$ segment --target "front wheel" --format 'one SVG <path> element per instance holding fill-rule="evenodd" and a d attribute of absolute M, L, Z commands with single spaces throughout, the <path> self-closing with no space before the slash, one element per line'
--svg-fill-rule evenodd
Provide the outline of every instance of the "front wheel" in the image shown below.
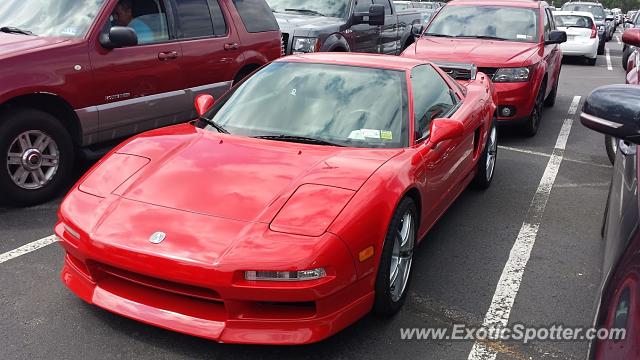
<path fill-rule="evenodd" d="M 607 154 L 608 157 L 612 165 L 613 164 L 614 164 L 618 146 L 618 139 L 614 137 L 607 135 L 605 135 L 605 146 Z"/>
<path fill-rule="evenodd" d="M 543 83 L 540 88 L 536 97 L 536 101 L 529 117 L 524 125 L 522 129 L 523 134 L 528 137 L 532 137 L 536 135 L 541 121 L 544 100 L 545 88 L 545 84 Z"/>
<path fill-rule="evenodd" d="M 69 134 L 56 118 L 49 114 L 38 110 L 30 109 L 16 109 L 0 113 L 0 151 L 2 155 L 0 159 L 0 191 L 3 195 L 1 201 L 6 201 L 10 204 L 24 206 L 37 204 L 51 199 L 69 177 L 73 168 L 74 154 L 73 145 Z"/>
<path fill-rule="evenodd" d="M 392 217 L 382 250 L 375 286 L 375 297 L 373 310 L 377 315 L 388 316 L 395 314 L 401 308 L 405 301 L 410 278 L 413 255 L 417 232 L 418 218 L 415 203 L 411 198 L 405 197 L 398 206 Z"/>
<path fill-rule="evenodd" d="M 492 121 L 487 138 L 484 150 L 478 161 L 476 174 L 472 182 L 472 186 L 477 189 L 483 190 L 489 187 L 493 178 L 497 157 L 498 147 L 497 134 L 496 121 L 494 117 Z"/>

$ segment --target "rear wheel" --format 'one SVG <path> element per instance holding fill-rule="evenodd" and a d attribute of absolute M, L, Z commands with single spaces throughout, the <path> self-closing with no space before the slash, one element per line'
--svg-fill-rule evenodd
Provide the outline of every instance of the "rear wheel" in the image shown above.
<path fill-rule="evenodd" d="M 56 118 L 49 114 L 38 110 L 28 109 L 17 109 L 1 113 L 0 134 L 0 154 L 0 191 L 3 195 L 1 200 L 7 201 L 11 204 L 25 206 L 39 203 L 50 200 L 71 175 L 74 158 L 74 149 L 70 136 L 66 130 Z"/>
<path fill-rule="evenodd" d="M 541 121 L 544 99 L 545 89 L 546 85 L 543 83 L 538 92 L 535 103 L 527 121 L 523 126 L 522 131 L 524 135 L 530 137 L 535 136 L 538 130 Z"/>
<path fill-rule="evenodd" d="M 608 136 L 610 135 L 605 135 L 605 146 L 607 154 L 608 157 L 612 165 L 613 164 L 614 164 L 618 146 L 618 140 L 614 137 Z"/>
<path fill-rule="evenodd" d="M 416 240 L 418 219 L 415 203 L 411 198 L 405 197 L 398 206 L 391 220 L 384 244 L 379 264 L 375 286 L 375 297 L 373 310 L 377 315 L 387 316 L 395 314 L 405 302 L 411 271 L 413 252 Z"/>
<path fill-rule="evenodd" d="M 587 58 L 587 64 L 593 66 L 597 65 L 596 64 L 597 58 Z"/>

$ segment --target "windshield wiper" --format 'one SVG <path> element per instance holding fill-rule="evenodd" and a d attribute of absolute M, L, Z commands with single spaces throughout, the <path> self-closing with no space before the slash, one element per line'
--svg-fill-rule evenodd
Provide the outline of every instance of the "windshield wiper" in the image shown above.
<path fill-rule="evenodd" d="M 339 144 L 324 140 L 320 139 L 302 136 L 281 134 L 279 135 L 270 135 L 256 136 L 253 138 L 261 139 L 274 140 L 294 142 L 306 143 L 322 145 L 326 145 L 343 147 L 344 145 Z"/>
<path fill-rule="evenodd" d="M 427 36 L 440 37 L 454 38 L 458 36 L 444 34 L 436 33 L 424 33 L 423 35 Z"/>
<path fill-rule="evenodd" d="M 475 38 L 482 39 L 497 40 L 504 41 L 508 40 L 508 39 L 495 36 L 485 35 L 470 35 L 468 36 L 457 36 L 460 38 Z"/>
<path fill-rule="evenodd" d="M 214 121 L 205 117 L 200 117 L 199 120 L 200 120 L 215 128 L 218 132 L 228 134 L 230 133 L 223 127 Z"/>
<path fill-rule="evenodd" d="M 34 35 L 33 32 L 26 30 L 21 29 L 16 27 L 6 26 L 2 26 L 4 27 L 0 27 L 0 32 L 18 34 L 29 35 L 33 36 Z"/>
<path fill-rule="evenodd" d="M 293 12 L 297 12 L 312 15 L 323 16 L 327 16 L 317 11 L 306 9 L 300 9 L 286 8 L 285 11 Z"/>

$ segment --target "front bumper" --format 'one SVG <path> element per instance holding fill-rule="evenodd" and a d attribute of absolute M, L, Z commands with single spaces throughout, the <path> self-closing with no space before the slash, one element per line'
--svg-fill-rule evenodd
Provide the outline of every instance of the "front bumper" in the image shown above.
<path fill-rule="evenodd" d="M 513 122 L 518 121 L 529 116 L 533 108 L 535 102 L 536 92 L 533 79 L 527 82 L 499 83 L 493 83 L 497 94 L 498 115 L 497 119 L 501 122 Z M 501 114 L 500 109 L 506 106 L 508 106 L 516 110 L 510 116 L 506 117 Z"/>
<path fill-rule="evenodd" d="M 342 241 L 330 234 L 324 235 L 335 239 L 331 248 L 317 249 L 320 253 L 329 252 L 333 262 L 327 264 L 327 277 L 317 280 L 294 282 L 276 282 L 246 281 L 241 274 L 248 268 L 260 267 L 260 248 L 253 254 L 245 253 L 244 266 L 238 264 L 238 257 L 205 268 L 201 263 L 186 263 L 149 253 L 145 254 L 121 248 L 110 248 L 108 244 L 81 236 L 81 240 L 72 238 L 60 222 L 54 229 L 66 253 L 61 278 L 65 285 L 84 301 L 125 317 L 166 329 L 225 343 L 294 345 L 318 342 L 336 333 L 368 313 L 373 305 L 372 275 L 357 280 L 352 256 Z M 271 249 L 291 257 L 295 256 L 297 244 L 289 245 L 287 252 L 282 244 L 273 243 Z M 320 260 L 327 257 L 319 253 Z"/>

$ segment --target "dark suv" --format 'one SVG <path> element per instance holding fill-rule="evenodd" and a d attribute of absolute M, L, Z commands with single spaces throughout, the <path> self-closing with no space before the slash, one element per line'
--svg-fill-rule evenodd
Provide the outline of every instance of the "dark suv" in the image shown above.
<path fill-rule="evenodd" d="M 603 55 L 605 51 L 605 44 L 607 40 L 606 27 L 606 16 L 604 8 L 601 3 L 593 2 L 566 2 L 562 7 L 562 11 L 580 11 L 589 12 L 593 14 L 595 20 L 595 24 L 597 28 L 599 38 L 598 55 Z"/>
<path fill-rule="evenodd" d="M 104 144 L 150 129 L 194 119 L 193 102 L 196 95 L 205 93 L 220 97 L 232 84 L 266 63 L 281 56 L 281 37 L 276 20 L 264 0 L 3 0 L 0 6 L 0 148 L 0 201 L 26 205 L 49 200 L 70 175 L 76 155 L 95 156 L 103 153 Z"/>

